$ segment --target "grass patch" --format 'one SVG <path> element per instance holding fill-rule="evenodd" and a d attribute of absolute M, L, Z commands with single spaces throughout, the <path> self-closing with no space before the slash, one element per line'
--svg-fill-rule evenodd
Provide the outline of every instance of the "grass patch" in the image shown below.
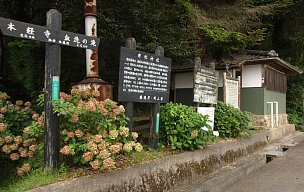
<path fill-rule="evenodd" d="M 250 128 L 246 128 L 241 131 L 238 137 L 238 138 L 242 138 L 247 139 L 251 137 L 256 133 L 261 131 L 262 130 L 264 129 L 260 127 L 248 127 Z"/>
<path fill-rule="evenodd" d="M 41 169 L 34 170 L 28 174 L 25 175 L 20 177 L 16 176 L 12 176 L 9 181 L 10 182 L 7 181 L 1 186 L 0 191 L 3 192 L 19 192 L 35 188 L 55 182 L 64 180 L 70 177 L 66 169 L 61 169 L 58 171 L 46 171 L 41 168 Z"/>
<path fill-rule="evenodd" d="M 169 149 L 163 148 L 158 150 L 147 149 L 144 151 L 140 152 L 136 152 L 131 155 L 130 162 L 129 160 L 130 165 L 134 164 L 138 164 L 149 161 L 156 159 L 158 159 L 165 156 L 171 155 L 174 152 L 167 150 Z"/>

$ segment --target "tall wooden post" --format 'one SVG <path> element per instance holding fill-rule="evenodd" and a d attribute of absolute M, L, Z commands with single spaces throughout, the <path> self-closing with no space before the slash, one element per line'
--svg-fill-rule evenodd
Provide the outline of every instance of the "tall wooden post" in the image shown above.
<path fill-rule="evenodd" d="M 127 124 L 128 127 L 132 132 L 133 128 L 133 123 L 132 119 L 133 115 L 133 102 L 126 102 L 124 103 L 126 116 L 130 119 Z M 134 49 L 135 51 L 136 47 L 136 40 L 133 38 L 128 38 L 126 41 L 126 47 L 130 49 Z"/>
<path fill-rule="evenodd" d="M 239 76 L 237 77 L 238 81 L 238 106 L 239 110 L 241 106 L 241 85 L 242 87 L 241 82 L 241 76 Z"/>
<path fill-rule="evenodd" d="M 199 57 L 195 57 L 194 61 L 195 67 L 202 67 L 201 60 L 201 58 Z M 194 107 L 196 107 L 197 111 L 199 106 L 200 108 L 200 103 L 199 102 L 195 102 Z M 193 78 L 193 81 L 195 81 L 195 78 Z M 196 82 L 193 82 L 193 86 L 195 83 Z M 194 75 L 195 77 L 195 73 L 194 71 Z M 194 89 L 193 92 L 194 94 Z"/>
<path fill-rule="evenodd" d="M 61 46 L 57 44 L 46 43 L 45 50 L 46 48 L 45 59 L 45 83 L 44 92 L 45 102 L 45 120 L 44 124 L 45 128 L 44 151 L 44 165 L 45 169 L 51 169 L 58 168 L 59 164 L 59 132 L 60 134 L 59 125 L 59 120 L 57 115 L 53 113 L 52 100 L 55 100 L 59 98 L 59 79 L 60 75 L 61 55 Z M 47 27 L 57 30 L 61 30 L 62 20 L 62 15 L 56 9 L 52 9 L 47 12 Z"/>
<path fill-rule="evenodd" d="M 1 89 L 1 84 L 3 81 L 5 77 L 4 78 L 5 73 L 4 58 L 3 59 L 4 51 L 4 40 L 1 30 L 0 31 L 0 87 Z"/>
<path fill-rule="evenodd" d="M 227 101 L 226 93 L 227 85 L 226 83 L 227 81 L 226 78 L 227 80 L 227 76 L 226 72 L 223 72 L 223 101 L 226 105 Z"/>
<path fill-rule="evenodd" d="M 154 149 L 156 149 L 158 145 L 158 135 L 159 131 L 160 113 L 160 103 L 154 103 L 152 104 L 151 115 L 151 119 L 150 136 L 150 147 Z M 164 48 L 160 46 L 158 46 L 155 51 L 155 55 L 160 56 L 164 56 Z"/>

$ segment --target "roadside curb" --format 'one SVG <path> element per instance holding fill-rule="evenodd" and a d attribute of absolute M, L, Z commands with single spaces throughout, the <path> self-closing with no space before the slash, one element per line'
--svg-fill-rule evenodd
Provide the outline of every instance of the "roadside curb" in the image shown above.
<path fill-rule="evenodd" d="M 183 188 L 170 190 L 170 191 L 183 192 L 222 192 L 230 186 L 253 172 L 258 170 L 263 167 L 266 163 L 266 158 L 265 154 L 256 154 L 246 157 L 242 158 L 235 163 L 225 166 L 219 170 L 212 173 L 207 176 L 194 181 Z"/>
<path fill-rule="evenodd" d="M 168 191 L 173 192 L 223 192 L 232 185 L 237 182 L 244 178 L 250 174 L 260 169 L 269 162 L 268 157 L 274 150 L 283 152 L 277 156 L 273 154 L 272 158 L 281 157 L 285 154 L 284 147 L 293 147 L 300 143 L 304 141 L 304 132 L 294 132 L 277 141 L 254 153 L 247 156 L 243 157 L 232 163 L 223 167 L 220 169 L 213 172 L 212 173 L 186 184 L 180 186 L 176 186 Z M 285 150 L 288 152 L 288 149 Z"/>
<path fill-rule="evenodd" d="M 281 127 L 262 131 L 254 135 L 248 139 L 230 140 L 222 142 L 209 146 L 202 150 L 187 152 L 176 155 L 166 157 L 149 162 L 140 165 L 136 165 L 124 170 L 117 170 L 102 174 L 94 175 L 90 177 L 84 177 L 52 184 L 31 190 L 29 192 L 36 192 L 40 191 L 51 192 L 57 191 L 64 192 L 71 191 L 75 192 L 82 191 L 99 192 L 103 191 L 120 192 L 122 191 L 127 192 L 151 191 L 155 192 L 160 191 L 167 191 L 183 183 L 188 183 L 206 175 L 222 167 L 235 161 L 240 158 L 253 153 L 257 150 L 262 148 L 279 139 L 295 131 L 294 125 L 286 125 Z"/>

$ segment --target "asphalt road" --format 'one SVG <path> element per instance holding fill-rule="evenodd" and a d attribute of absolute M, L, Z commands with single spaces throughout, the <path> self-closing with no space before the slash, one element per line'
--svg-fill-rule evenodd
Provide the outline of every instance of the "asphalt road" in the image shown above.
<path fill-rule="evenodd" d="M 302 142 L 294 146 L 287 150 L 285 155 L 281 157 L 275 159 L 264 166 L 259 170 L 253 173 L 247 177 L 240 181 L 236 183 L 224 192 L 304 192 L 304 142 Z"/>

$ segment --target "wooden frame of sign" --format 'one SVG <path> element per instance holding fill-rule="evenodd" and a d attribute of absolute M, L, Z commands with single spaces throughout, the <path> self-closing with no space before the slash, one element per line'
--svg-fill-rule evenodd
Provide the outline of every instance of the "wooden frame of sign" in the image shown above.
<path fill-rule="evenodd" d="M 212 104 L 216 104 L 218 99 L 218 80 L 219 72 L 212 68 L 201 66 L 201 62 L 200 58 L 196 58 L 194 70 L 193 93 L 193 102 L 198 103 Z"/>
<path fill-rule="evenodd" d="M 214 123 L 215 109 L 214 104 L 217 104 L 218 98 L 218 80 L 219 72 L 215 70 L 215 68 L 214 64 L 211 64 L 210 67 L 202 66 L 200 57 L 196 57 L 195 60 L 194 74 L 193 83 L 193 102 L 196 104 L 197 112 L 203 115 L 207 115 L 208 116 L 210 120 L 208 123 L 212 131 L 214 127 Z M 201 103 L 205 104 L 204 108 L 200 106 Z"/>

